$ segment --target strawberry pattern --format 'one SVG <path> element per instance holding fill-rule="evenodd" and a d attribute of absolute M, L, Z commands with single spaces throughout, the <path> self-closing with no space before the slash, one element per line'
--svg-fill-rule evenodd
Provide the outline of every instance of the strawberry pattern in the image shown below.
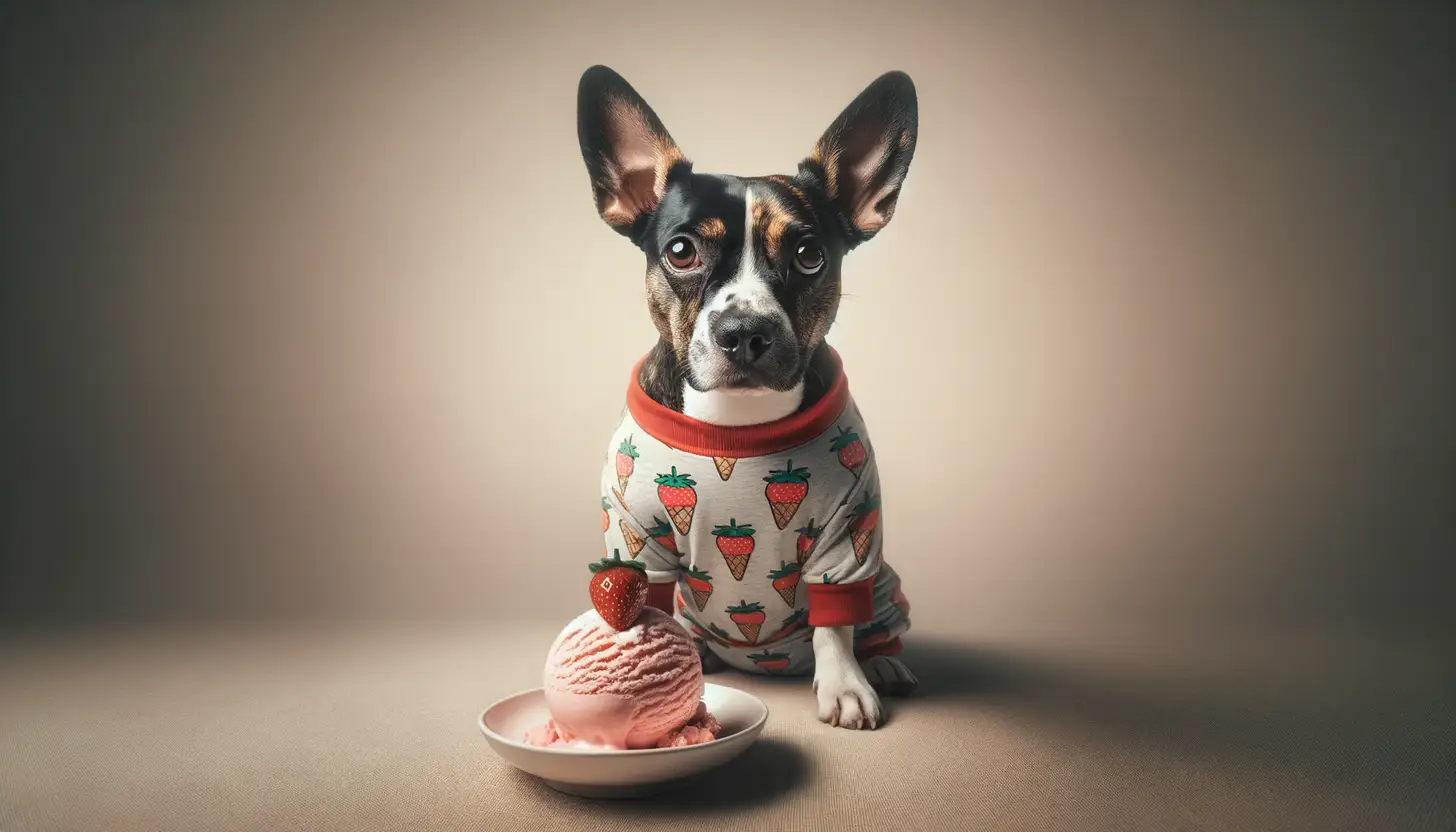
<path fill-rule="evenodd" d="M 823 626 L 853 625 L 855 651 L 860 655 L 895 652 L 909 624 L 909 605 L 897 574 L 882 558 L 883 520 L 875 454 L 853 400 L 848 400 L 821 433 L 769 452 L 733 447 L 691 452 L 659 438 L 627 409 L 611 438 L 602 472 L 602 523 L 605 548 L 643 567 L 651 584 L 673 584 L 671 593 L 660 597 L 699 643 L 738 670 L 775 675 L 811 673 L 813 668 L 811 617 Z"/>

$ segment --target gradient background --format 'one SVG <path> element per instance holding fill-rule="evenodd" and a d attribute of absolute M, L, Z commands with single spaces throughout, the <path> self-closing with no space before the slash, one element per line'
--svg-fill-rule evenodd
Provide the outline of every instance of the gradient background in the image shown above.
<path fill-rule="evenodd" d="M 596 217 L 573 129 L 577 78 L 589 63 L 609 63 L 638 88 L 701 171 L 788 173 L 841 108 L 881 71 L 905 69 L 919 87 L 921 139 L 894 223 L 845 263 L 846 296 L 833 334 L 881 453 L 887 548 L 914 604 L 917 631 L 989 639 L 1012 632 L 1072 642 L 1115 632 L 1257 640 L 1281 633 L 1416 640 L 1450 632 L 1456 534 L 1456 336 L 1456 109 L 1452 105 L 1455 16 L 1451 4 L 1102 4 L 730 3 L 694 9 L 637 0 L 610 4 L 34 4 L 0 9 L 0 266 L 3 270 L 5 496 L 0 616 L 13 632 L 217 623 L 560 622 L 583 606 L 584 561 L 599 552 L 598 473 L 632 363 L 656 338 L 645 310 L 641 255 Z"/>
<path fill-rule="evenodd" d="M 749 174 L 790 171 L 843 105 L 882 70 L 904 68 L 918 82 L 922 138 L 895 222 L 848 261 L 836 343 L 881 448 L 889 549 L 923 621 L 1033 621 L 1070 631 L 1110 615 L 1175 627 L 1195 618 L 1301 626 L 1429 627 L 1449 605 L 1453 556 L 1453 289 L 1456 167 L 1450 6 L 1198 9 L 1103 5 L 1035 11 L 1012 4 L 939 11 L 828 3 L 704 10 L 687 22 L 652 3 L 525 9 L 431 5 L 120 4 L 83 10 L 62 3 L 4 12 L 3 234 L 6 396 L 5 620 L 25 624 L 234 617 L 568 615 L 581 599 L 560 589 L 598 549 L 597 476 L 631 363 L 656 339 L 645 310 L 641 255 L 596 218 L 574 134 L 575 80 L 589 62 L 608 62 L 638 87 L 701 170 Z"/>

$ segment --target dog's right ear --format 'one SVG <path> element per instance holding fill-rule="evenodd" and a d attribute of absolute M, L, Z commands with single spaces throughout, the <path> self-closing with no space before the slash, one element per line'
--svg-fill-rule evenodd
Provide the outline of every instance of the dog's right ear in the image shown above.
<path fill-rule="evenodd" d="M 644 221 L 656 207 L 665 192 L 669 171 L 679 163 L 688 164 L 676 144 L 651 108 L 620 75 L 608 67 L 597 65 L 586 70 L 580 80 L 578 94 L 578 134 L 581 151 L 588 170 L 597 208 L 603 219 L 614 229 L 635 241 Z"/>
<path fill-rule="evenodd" d="M 878 77 L 849 104 L 816 143 L 810 157 L 802 162 L 799 170 L 819 180 L 842 217 L 851 247 L 872 237 L 891 220 L 915 149 L 918 130 L 918 105 L 915 87 L 907 73 L 893 70 Z"/>

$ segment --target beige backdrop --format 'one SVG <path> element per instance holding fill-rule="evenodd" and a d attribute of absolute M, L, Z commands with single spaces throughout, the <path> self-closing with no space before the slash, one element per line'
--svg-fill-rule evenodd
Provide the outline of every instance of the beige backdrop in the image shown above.
<path fill-rule="evenodd" d="M 903 574 L 921 629 L 1082 631 L 1089 625 L 1418 625 L 1438 617 L 1449 581 L 1452 339 L 1448 326 L 1453 134 L 1445 19 L 1263 5 L 1224 11 L 1070 4 L 1056 12 L 1023 4 L 938 8 L 908 3 L 655 4 L 635 1 L 586 6 L 394 4 L 247 4 L 5 12 L 6 103 L 4 216 L 14 494 L 8 499 L 5 618 L 28 623 L 157 618 L 335 616 L 567 617 L 586 604 L 584 562 L 600 552 L 597 477 L 631 364 L 655 339 L 644 306 L 641 256 L 595 216 L 574 133 L 575 83 L 586 65 L 606 62 L 636 85 L 702 171 L 787 173 L 843 105 L 881 71 L 906 69 L 919 85 L 921 141 L 894 223 L 846 264 L 843 310 L 833 334 L 881 453 L 888 555 Z"/>

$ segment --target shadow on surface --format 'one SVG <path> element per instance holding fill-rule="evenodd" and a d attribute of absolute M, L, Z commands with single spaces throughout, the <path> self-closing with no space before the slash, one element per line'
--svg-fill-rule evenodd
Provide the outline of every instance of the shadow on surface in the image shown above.
<path fill-rule="evenodd" d="M 1139 754 L 1177 756 L 1204 764 L 1250 766 L 1273 775 L 1293 773 L 1318 780 L 1323 786 L 1359 788 L 1386 799 L 1433 808 L 1456 806 L 1456 787 L 1449 775 L 1456 766 L 1456 676 L 1450 663 L 1388 664 L 1381 655 L 1346 654 L 1340 666 L 1302 665 L 1296 674 L 1281 663 L 1286 657 L 1270 651 L 1266 660 L 1212 677 L 1196 649 L 1185 654 L 1180 666 L 1150 659 L 1141 665 L 1104 665 L 1046 655 L 1027 655 L 940 640 L 908 640 L 902 657 L 922 681 L 917 694 L 894 705 L 902 713 L 924 703 L 953 701 L 1012 715 L 1063 739 Z"/>
<path fill-rule="evenodd" d="M 776 739 L 762 737 L 738 757 L 715 769 L 674 782 L 662 790 L 640 799 L 601 799 L 576 797 L 558 793 L 538 778 L 512 768 L 511 772 L 534 796 L 547 801 L 569 800 L 591 805 L 594 811 L 611 812 L 616 811 L 638 816 L 643 813 L 673 815 L 704 815 L 771 804 L 803 788 L 810 777 L 810 760 L 792 744 Z"/>

